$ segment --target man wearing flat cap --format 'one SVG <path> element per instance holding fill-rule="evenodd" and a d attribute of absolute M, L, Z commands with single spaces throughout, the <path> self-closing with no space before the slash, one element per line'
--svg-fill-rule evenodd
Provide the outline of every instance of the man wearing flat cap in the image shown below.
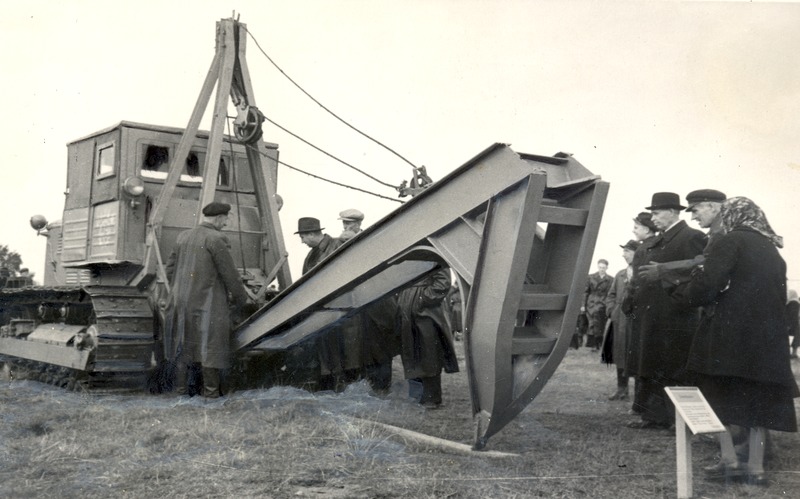
<path fill-rule="evenodd" d="M 228 299 L 229 295 L 235 304 L 241 307 L 247 302 L 248 296 L 230 252 L 230 242 L 221 230 L 227 223 L 231 205 L 219 202 L 211 202 L 203 208 L 203 221 L 196 227 L 181 233 L 166 266 L 170 289 L 165 315 L 165 350 L 177 367 L 177 385 L 179 393 L 191 395 L 202 393 L 203 397 L 216 398 L 223 394 L 220 377 L 221 370 L 230 368 L 230 336 L 232 326 Z M 192 381 L 197 381 L 197 371 L 202 371 L 202 387 L 194 386 Z"/>
<path fill-rule="evenodd" d="M 367 318 L 365 314 L 368 308 L 378 309 L 373 305 L 356 315 L 342 321 L 340 327 L 336 329 L 339 350 L 342 376 L 342 383 L 354 382 L 364 376 L 365 356 L 365 346 L 364 342 L 367 337 L 364 330 Z M 342 244 L 348 241 L 361 231 L 361 224 L 365 215 L 357 209 L 347 209 L 340 212 L 338 219 L 342 221 L 343 231 L 337 239 Z"/>
<path fill-rule="evenodd" d="M 341 332 L 342 366 L 345 382 L 354 381 L 361 377 L 365 377 L 375 393 L 387 394 L 391 386 L 392 372 L 392 360 L 400 351 L 399 340 L 395 331 L 395 318 L 397 311 L 397 301 L 393 295 L 388 295 L 383 298 L 365 307 L 358 314 L 341 322 Z M 365 215 L 357 209 L 347 209 L 339 212 L 339 218 L 342 222 L 343 230 L 338 239 L 345 243 L 363 230 L 361 226 Z"/>
<path fill-rule="evenodd" d="M 691 219 L 697 222 L 700 227 L 708 230 L 709 245 L 713 239 L 721 230 L 721 220 L 720 213 L 722 204 L 727 199 L 725 194 L 719 191 L 711 189 L 701 189 L 689 193 L 686 197 L 688 206 L 685 211 L 691 212 Z"/>
<path fill-rule="evenodd" d="M 662 283 L 657 272 L 649 273 L 639 266 L 631 281 L 633 311 L 632 316 L 633 335 L 638 339 L 638 359 L 635 363 L 640 382 L 641 414 L 642 420 L 631 424 L 635 428 L 668 428 L 674 421 L 674 409 L 662 387 L 685 384 L 684 370 L 692 337 L 699 319 L 697 309 L 682 305 L 670 298 L 670 291 Z M 652 213 L 652 222 L 661 233 L 652 240 L 644 257 L 646 263 L 661 263 L 692 259 L 701 254 L 705 245 L 705 236 L 701 231 L 690 228 L 680 217 L 680 213 L 687 208 L 681 204 L 678 194 L 667 192 L 658 192 L 653 195 L 651 205 L 645 208 Z"/>
<path fill-rule="evenodd" d="M 339 238 L 342 242 L 349 240 L 357 234 L 362 231 L 361 226 L 365 215 L 360 211 L 356 209 L 348 209 L 339 213 L 339 220 L 341 220 L 343 225 L 343 231 Z"/>

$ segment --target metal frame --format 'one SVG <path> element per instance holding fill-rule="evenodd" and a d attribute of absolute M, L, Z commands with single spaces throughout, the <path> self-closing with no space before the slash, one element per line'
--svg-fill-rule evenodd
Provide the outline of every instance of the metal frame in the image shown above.
<path fill-rule="evenodd" d="M 215 54 L 188 123 L 174 155 L 160 195 L 155 204 L 148 222 L 147 250 L 144 269 L 131 283 L 147 282 L 145 277 L 156 272 L 163 283 L 167 283 L 162 261 L 157 260 L 161 227 L 168 206 L 180 178 L 184 163 L 194 142 L 213 90 L 217 88 L 211 129 L 209 135 L 203 172 L 204 181 L 196 212 L 198 221 L 202 220 L 201 208 L 214 199 L 228 106 L 230 98 L 239 107 L 255 106 L 255 99 L 245 58 L 246 44 L 246 25 L 231 19 L 223 19 L 216 24 L 216 47 Z M 292 283 L 279 215 L 275 190 L 277 182 L 270 169 L 265 166 L 266 146 L 260 136 L 256 142 L 247 148 L 247 156 L 253 180 L 264 240 L 262 247 L 262 264 L 266 274 L 277 278 L 280 288 L 288 287 Z"/>
<path fill-rule="evenodd" d="M 283 350 L 326 330 L 363 307 L 414 282 L 437 268 L 448 267 L 456 273 L 465 300 L 465 350 L 476 431 L 474 447 L 483 449 L 489 437 L 506 425 L 539 393 L 566 353 L 574 328 L 609 185 L 566 154 L 549 157 L 518 154 L 505 145 L 495 144 L 345 244 L 240 326 L 235 333 L 234 346 L 238 349 Z"/>

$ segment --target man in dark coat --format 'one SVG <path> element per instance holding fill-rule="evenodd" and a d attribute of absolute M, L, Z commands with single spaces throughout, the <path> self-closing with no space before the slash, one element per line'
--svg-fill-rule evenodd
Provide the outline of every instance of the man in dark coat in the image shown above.
<path fill-rule="evenodd" d="M 383 298 L 362 309 L 359 313 L 342 321 L 334 333 L 338 335 L 341 366 L 345 383 L 355 381 L 364 376 L 377 394 L 387 394 L 391 388 L 392 372 L 392 360 L 399 352 L 399 338 L 396 333 L 395 320 L 397 305 L 395 297 L 390 295 Z M 338 239 L 343 244 L 362 232 L 362 224 L 365 217 L 364 213 L 356 209 L 347 209 L 339 212 L 339 218 L 342 222 L 343 230 Z"/>
<path fill-rule="evenodd" d="M 706 238 L 707 242 L 702 255 L 698 256 L 691 260 L 649 264 L 641 266 L 641 272 L 655 275 L 668 283 L 679 284 L 690 276 L 685 270 L 692 270 L 700 266 L 709 252 L 714 242 L 721 236 L 722 224 L 720 213 L 722 204 L 726 199 L 726 195 L 719 191 L 711 189 L 700 189 L 689 193 L 686 197 L 688 207 L 684 211 L 692 213 L 691 218 L 703 229 L 709 229 Z"/>
<path fill-rule="evenodd" d="M 677 194 L 660 192 L 653 195 L 651 206 L 646 208 L 652 212 L 652 221 L 661 233 L 652 240 L 647 251 L 636 253 L 633 266 L 639 271 L 632 277 L 633 329 L 638 341 L 638 359 L 636 365 L 640 382 L 641 421 L 633 422 L 630 426 L 636 428 L 667 428 L 674 422 L 674 409 L 663 388 L 686 383 L 684 370 L 692 337 L 698 322 L 698 310 L 674 300 L 655 272 L 644 272 L 639 268 L 641 263 L 636 261 L 636 257 L 647 257 L 647 262 L 660 263 L 681 260 L 690 260 L 701 254 L 706 243 L 705 235 L 700 231 L 690 228 L 678 215 L 684 209 Z M 687 277 L 680 281 L 687 281 L 690 269 L 686 269 Z"/>
<path fill-rule="evenodd" d="M 230 368 L 230 348 L 231 320 L 228 301 L 229 295 L 237 306 L 242 306 L 248 301 L 248 296 L 229 250 L 230 246 L 228 239 L 220 230 L 227 224 L 230 205 L 213 201 L 203 208 L 204 221 L 193 229 L 181 233 L 166 266 L 166 271 L 171 287 L 165 314 L 165 330 L 169 332 L 165 338 L 165 348 L 178 368 L 178 393 L 192 394 L 197 389 L 191 386 L 187 377 L 199 367 L 202 371 L 203 386 L 202 395 L 211 398 L 221 397 L 220 370 Z"/>
<path fill-rule="evenodd" d="M 355 317 L 360 327 L 362 343 L 360 350 L 364 374 L 372 389 L 377 393 L 383 395 L 387 394 L 391 388 L 392 376 L 392 362 L 394 357 L 400 353 L 400 338 L 396 327 L 397 303 L 395 296 L 389 295 L 367 306 Z"/>
<path fill-rule="evenodd" d="M 633 402 L 630 413 L 640 414 L 643 410 L 641 384 L 638 376 L 639 346 L 639 334 L 633 327 L 633 287 L 639 267 L 644 263 L 649 261 L 647 255 L 651 249 L 658 233 L 658 229 L 652 221 L 652 214 L 648 212 L 641 212 L 633 219 L 634 223 L 632 232 L 639 243 L 630 265 L 631 269 L 631 274 L 620 306 L 622 311 L 628 319 L 626 341 L 625 365 L 624 376 L 634 377 L 634 391 Z"/>
<path fill-rule="evenodd" d="M 629 377 L 625 373 L 626 366 L 627 344 L 629 322 L 627 316 L 623 313 L 621 305 L 625 299 L 629 280 L 633 271 L 631 265 L 635 252 L 639 247 L 640 243 L 635 240 L 629 240 L 626 244 L 620 246 L 623 250 L 623 257 L 627 265 L 615 275 L 613 284 L 606 297 L 606 307 L 608 315 L 608 319 L 601 349 L 605 362 L 615 364 L 617 371 L 617 391 L 610 396 L 608 400 L 628 400 L 628 391 Z"/>
<path fill-rule="evenodd" d="M 340 343 L 341 331 L 337 327 L 321 336 L 302 343 L 290 351 L 287 360 L 287 367 L 292 377 L 308 380 L 318 388 L 325 390 L 336 388 L 343 375 L 342 358 Z M 312 217 L 303 217 L 298 220 L 298 230 L 294 233 L 299 235 L 301 242 L 311 248 L 304 261 L 302 270 L 304 275 L 342 245 L 342 241 L 322 232 L 322 228 L 319 220 Z"/>
<path fill-rule="evenodd" d="M 608 266 L 608 260 L 602 259 L 597 262 L 598 272 L 589 275 L 584 294 L 584 302 L 583 311 L 586 315 L 589 323 L 586 346 L 598 350 L 601 345 L 607 317 L 606 303 L 605 303 L 607 295 L 612 286 L 614 279 L 606 273 Z"/>
<path fill-rule="evenodd" d="M 299 219 L 298 224 L 298 231 L 294 234 L 298 234 L 302 242 L 311 248 L 304 261 L 302 272 L 305 274 L 340 246 L 342 242 L 322 232 L 320 221 L 312 217 L 304 217 Z"/>
<path fill-rule="evenodd" d="M 364 363 L 365 357 L 369 353 L 364 351 L 364 337 L 367 317 L 359 316 L 354 316 L 341 322 L 337 332 L 339 343 L 340 357 L 344 383 L 356 381 L 364 376 Z M 365 215 L 357 209 L 347 209 L 340 212 L 338 219 L 342 221 L 343 231 L 338 238 L 339 243 L 344 244 L 362 231 L 361 225 Z M 373 310 L 373 314 L 381 308 L 376 306 Z M 389 367 L 389 384 L 391 379 L 391 367 Z M 382 380 L 379 384 L 384 385 L 386 380 Z M 389 321 L 394 316 L 390 314 Z M 373 317 L 379 321 L 379 317 Z M 378 330 L 383 331 L 379 326 Z M 384 391 L 382 387 L 379 391 Z"/>
<path fill-rule="evenodd" d="M 443 303 L 450 289 L 450 272 L 446 269 L 441 269 L 430 274 L 420 281 L 402 291 L 398 296 L 399 324 L 401 335 L 401 355 L 406 379 L 422 383 L 421 405 L 430 408 L 439 407 L 442 403 L 441 380 L 441 372 L 453 373 L 459 370 L 450 326 Z"/>

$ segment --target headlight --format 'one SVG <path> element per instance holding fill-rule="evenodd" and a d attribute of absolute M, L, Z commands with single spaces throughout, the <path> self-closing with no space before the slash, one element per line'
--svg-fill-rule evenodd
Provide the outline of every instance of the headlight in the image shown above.
<path fill-rule="evenodd" d="M 144 183 L 141 178 L 135 176 L 131 176 L 126 179 L 123 184 L 123 189 L 129 196 L 137 197 L 143 194 L 144 190 Z"/>

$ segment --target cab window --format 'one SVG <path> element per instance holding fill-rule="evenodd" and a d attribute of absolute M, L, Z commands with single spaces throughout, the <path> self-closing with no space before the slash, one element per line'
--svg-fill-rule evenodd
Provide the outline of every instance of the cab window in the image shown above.
<path fill-rule="evenodd" d="M 104 177 L 113 175 L 114 171 L 115 157 L 114 150 L 115 152 L 114 144 L 106 144 L 98 147 L 96 162 L 97 162 L 96 173 L 97 177 Z"/>

